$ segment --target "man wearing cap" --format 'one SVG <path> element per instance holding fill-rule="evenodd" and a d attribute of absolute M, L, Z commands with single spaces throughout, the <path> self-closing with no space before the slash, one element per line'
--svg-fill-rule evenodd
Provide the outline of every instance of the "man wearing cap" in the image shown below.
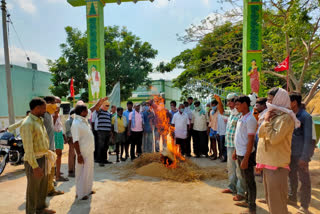
<path fill-rule="evenodd" d="M 129 120 L 128 131 L 127 135 L 130 136 L 131 136 L 131 147 L 130 152 L 131 160 L 133 160 L 136 158 L 135 154 L 135 150 L 137 153 L 139 157 L 142 153 L 142 148 L 143 128 L 143 118 L 141 113 L 140 112 L 140 104 L 135 102 L 134 109 L 129 115 Z"/>
<path fill-rule="evenodd" d="M 245 192 L 245 184 L 243 179 L 241 175 L 240 167 L 236 161 L 232 159 L 232 155 L 235 149 L 235 142 L 234 142 L 236 126 L 239 119 L 241 115 L 235 108 L 235 98 L 238 96 L 234 93 L 231 93 L 227 95 L 227 104 L 230 109 L 230 111 L 224 113 L 229 113 L 230 115 L 228 119 L 227 124 L 225 136 L 225 144 L 227 148 L 227 161 L 228 173 L 229 183 L 228 188 L 224 189 L 221 193 L 227 193 L 236 194 L 233 198 L 234 201 L 239 201 L 244 200 Z"/>
<path fill-rule="evenodd" d="M 97 154 L 98 158 L 99 166 L 103 167 L 105 163 L 112 163 L 107 160 L 107 153 L 109 145 L 109 140 L 112 134 L 111 129 L 111 122 L 112 116 L 110 112 L 108 112 L 110 105 L 109 101 L 105 100 L 102 104 L 99 111 L 97 111 L 97 119 L 96 124 L 97 122 L 97 129 L 98 141 L 97 150 L 98 148 Z"/>

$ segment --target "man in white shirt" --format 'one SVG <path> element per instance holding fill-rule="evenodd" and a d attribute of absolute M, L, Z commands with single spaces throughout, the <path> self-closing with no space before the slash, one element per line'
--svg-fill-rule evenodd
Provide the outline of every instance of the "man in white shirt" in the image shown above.
<path fill-rule="evenodd" d="M 208 124 L 209 122 L 208 115 L 202 107 L 199 101 L 194 102 L 195 109 L 192 115 L 191 126 L 193 137 L 193 143 L 194 153 L 198 159 L 201 155 L 205 155 L 207 158 L 208 156 Z"/>
<path fill-rule="evenodd" d="M 174 115 L 172 121 L 172 126 L 176 127 L 175 128 L 175 133 L 174 131 L 175 136 L 176 144 L 180 145 L 180 150 L 182 155 L 186 155 L 186 141 L 188 133 L 189 126 L 190 122 L 187 114 L 184 113 L 185 108 L 183 104 L 180 104 L 179 107 L 179 112 L 175 114 Z"/>
<path fill-rule="evenodd" d="M 250 98 L 244 95 L 236 98 L 235 102 L 237 111 L 243 114 L 242 115 L 237 123 L 235 135 L 235 150 L 233 154 L 233 160 L 237 159 L 240 166 L 242 176 L 244 179 L 247 191 L 245 204 L 244 202 L 236 203 L 236 205 L 241 206 L 248 204 L 250 214 L 256 214 L 256 202 L 255 204 L 256 196 L 256 186 L 254 172 L 255 161 L 254 150 L 254 142 L 255 134 L 257 126 L 257 122 L 252 114 L 249 109 L 250 103 Z"/>
<path fill-rule="evenodd" d="M 76 152 L 77 160 L 75 169 L 76 179 L 75 177 L 76 183 L 76 198 L 83 200 L 87 200 L 91 194 L 96 193 L 92 189 L 93 183 L 94 161 L 93 153 L 94 151 L 94 137 L 91 130 L 90 126 L 86 117 L 88 113 L 88 108 L 84 105 L 79 105 L 75 107 L 75 113 L 76 115 L 72 125 L 71 130 L 74 146 Z"/>
<path fill-rule="evenodd" d="M 137 153 L 139 157 L 142 153 L 142 148 L 143 128 L 143 118 L 141 113 L 140 112 L 140 104 L 138 103 L 137 102 L 134 106 L 134 111 L 132 111 L 129 115 L 129 122 L 127 134 L 129 136 L 131 136 L 131 145 L 130 152 L 131 160 L 133 160 L 137 157 L 135 155 L 135 150 Z"/>

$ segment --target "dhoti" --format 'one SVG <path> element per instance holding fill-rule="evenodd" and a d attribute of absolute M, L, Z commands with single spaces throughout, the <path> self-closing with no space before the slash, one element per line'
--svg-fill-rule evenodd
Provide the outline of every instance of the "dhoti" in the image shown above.
<path fill-rule="evenodd" d="M 84 164 L 79 164 L 77 160 L 76 163 L 75 171 L 76 189 L 76 194 L 78 198 L 78 199 L 82 199 L 85 196 L 87 196 L 91 194 L 93 183 L 94 161 L 94 157 L 92 152 L 92 154 L 85 156 L 83 156 L 84 162 Z"/>

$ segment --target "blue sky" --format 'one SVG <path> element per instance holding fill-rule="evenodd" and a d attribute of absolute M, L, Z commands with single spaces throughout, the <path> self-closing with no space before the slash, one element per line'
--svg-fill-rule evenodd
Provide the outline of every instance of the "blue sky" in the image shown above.
<path fill-rule="evenodd" d="M 195 45 L 196 44 L 189 44 L 185 45 L 177 40 L 176 34 L 183 34 L 185 29 L 192 24 L 197 24 L 204 18 L 211 14 L 222 6 L 215 0 L 154 0 L 154 2 L 123 3 L 121 5 L 113 4 L 107 4 L 104 9 L 104 22 L 105 26 L 112 25 L 126 26 L 129 30 L 142 39 L 152 44 L 153 48 L 158 50 L 158 54 L 152 62 L 155 65 L 162 61 L 168 61 L 182 51 Z M 85 7 L 73 7 L 64 0 L 7 0 L 9 11 L 16 30 L 31 61 L 38 64 L 39 69 L 43 70 L 47 70 L 46 59 L 56 60 L 61 54 L 59 44 L 65 42 L 66 36 L 64 29 L 65 26 L 71 26 L 80 29 L 83 33 L 86 29 Z M 26 59 L 23 49 L 19 42 L 17 36 L 11 28 L 9 38 L 10 54 L 12 64 L 25 65 Z M 156 74 L 150 76 L 155 79 L 160 78 L 172 79 L 177 76 L 181 71 L 178 70 L 166 75 Z M 2 30 L 1 28 L 0 55 L 0 63 L 4 63 L 3 56 L 3 45 Z"/>

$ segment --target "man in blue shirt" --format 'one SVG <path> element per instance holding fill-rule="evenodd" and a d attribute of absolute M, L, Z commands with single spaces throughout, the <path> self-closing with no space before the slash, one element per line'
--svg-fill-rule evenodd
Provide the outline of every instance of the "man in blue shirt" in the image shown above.
<path fill-rule="evenodd" d="M 126 118 L 127 124 L 129 121 L 129 114 L 132 112 L 133 108 L 133 103 L 132 101 L 128 101 L 127 104 L 127 110 L 123 112 L 123 116 L 127 117 Z M 129 156 L 129 146 L 131 142 L 131 137 L 129 136 L 126 137 L 126 142 L 124 146 L 125 148 L 125 159 L 122 159 L 125 161 Z"/>
<path fill-rule="evenodd" d="M 289 204 L 296 205 L 297 201 L 298 177 L 301 183 L 300 194 L 300 198 L 301 206 L 298 213 L 308 213 L 308 209 L 311 199 L 311 184 L 308 164 L 311 160 L 314 148 L 312 140 L 312 117 L 302 108 L 301 103 L 302 97 L 300 93 L 294 92 L 290 94 L 291 106 L 292 111 L 296 114 L 297 118 L 301 123 L 300 127 L 295 129 L 293 133 L 291 149 L 291 157 L 289 177 L 290 186 L 289 197 Z"/>

